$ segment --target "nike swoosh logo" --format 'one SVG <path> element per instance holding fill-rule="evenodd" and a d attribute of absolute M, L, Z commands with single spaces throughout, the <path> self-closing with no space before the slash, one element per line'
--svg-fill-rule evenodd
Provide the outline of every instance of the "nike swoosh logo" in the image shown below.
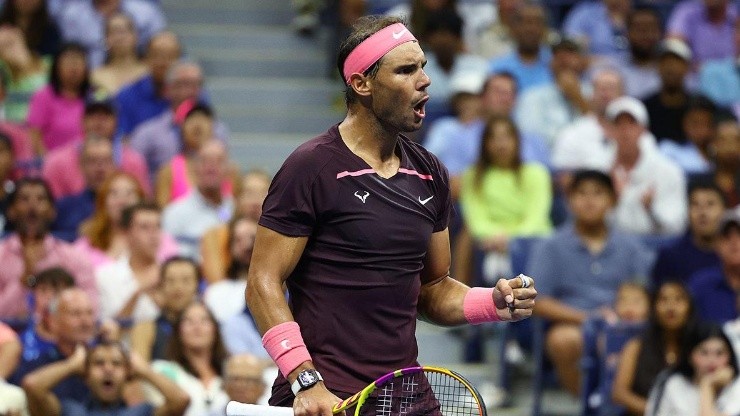
<path fill-rule="evenodd" d="M 399 32 L 393 32 L 392 35 L 395 40 L 399 39 L 403 36 L 404 32 L 405 34 L 408 30 L 405 28 Z"/>
<path fill-rule="evenodd" d="M 431 196 L 427 198 L 422 200 L 420 196 L 419 195 L 418 199 L 421 204 L 424 205 L 431 200 L 434 196 Z"/>
<path fill-rule="evenodd" d="M 286 350 L 290 349 L 289 340 L 288 341 L 287 339 L 280 342 L 280 345 Z"/>

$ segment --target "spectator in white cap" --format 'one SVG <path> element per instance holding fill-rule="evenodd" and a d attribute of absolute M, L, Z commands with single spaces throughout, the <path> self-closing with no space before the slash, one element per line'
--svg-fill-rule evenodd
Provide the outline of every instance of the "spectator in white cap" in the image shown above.
<path fill-rule="evenodd" d="M 607 129 L 608 135 L 616 141 L 616 152 L 611 172 L 618 198 L 614 214 L 615 225 L 625 231 L 643 235 L 675 235 L 684 231 L 687 216 L 686 189 L 686 179 L 681 169 L 650 146 L 639 146 L 644 136 L 650 134 L 648 130 L 648 114 L 644 105 L 635 98 L 624 96 L 612 101 L 606 109 L 606 115 L 610 123 Z"/>
<path fill-rule="evenodd" d="M 683 133 L 681 121 L 688 107 L 690 94 L 686 87 L 686 79 L 689 74 L 692 57 L 691 49 L 682 40 L 672 38 L 664 40 L 660 45 L 659 50 L 658 70 L 661 81 L 661 86 L 659 90 L 643 100 L 651 122 L 650 130 L 659 141 L 668 139 L 683 144 L 686 140 Z"/>

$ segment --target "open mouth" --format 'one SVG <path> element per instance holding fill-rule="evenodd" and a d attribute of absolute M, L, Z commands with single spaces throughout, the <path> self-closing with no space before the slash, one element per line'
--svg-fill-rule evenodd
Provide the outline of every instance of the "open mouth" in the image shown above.
<path fill-rule="evenodd" d="M 429 96 L 425 96 L 422 100 L 420 100 L 417 104 L 413 106 L 414 112 L 417 117 L 421 119 L 424 119 L 426 114 L 425 113 L 425 105 L 429 99 Z"/>

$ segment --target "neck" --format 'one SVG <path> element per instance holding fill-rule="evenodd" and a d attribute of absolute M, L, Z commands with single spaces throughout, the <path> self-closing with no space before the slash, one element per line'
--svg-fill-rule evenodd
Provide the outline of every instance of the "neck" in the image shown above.
<path fill-rule="evenodd" d="M 539 49 L 531 50 L 521 48 L 518 49 L 518 54 L 521 60 L 525 62 L 529 63 L 533 62 L 537 60 L 539 55 Z"/>
<path fill-rule="evenodd" d="M 46 236 L 46 232 L 37 232 L 39 233 L 18 234 L 21 241 L 22 245 L 27 246 L 25 245 L 42 244 Z"/>
<path fill-rule="evenodd" d="M 708 20 L 713 23 L 719 23 L 723 22 L 726 18 L 727 12 L 726 14 L 727 7 L 712 7 L 706 9 L 707 11 Z"/>
<path fill-rule="evenodd" d="M 706 251 L 714 250 L 716 239 L 716 235 L 701 235 L 692 232 L 692 241 L 697 247 Z"/>
<path fill-rule="evenodd" d="M 60 90 L 60 94 L 62 97 L 75 99 L 79 97 L 78 91 L 76 89 L 63 87 Z"/>
<path fill-rule="evenodd" d="M 125 52 L 120 54 L 111 54 L 109 65 L 113 66 L 133 66 L 138 65 L 139 61 L 135 55 L 130 53 Z"/>
<path fill-rule="evenodd" d="M 339 126 L 340 134 L 342 139 L 351 151 L 364 159 L 369 158 L 373 162 L 384 163 L 392 159 L 395 155 L 395 151 L 398 135 L 400 131 L 381 124 L 373 115 L 369 114 L 365 111 L 359 111 L 355 112 L 350 110 L 346 118 Z"/>
<path fill-rule="evenodd" d="M 740 265 L 736 265 L 724 264 L 723 267 L 724 273 L 727 281 L 730 286 L 736 293 L 740 293 Z"/>
<path fill-rule="evenodd" d="M 206 201 L 213 205 L 219 205 L 223 202 L 223 197 L 220 189 L 199 189 L 199 191 Z"/>
<path fill-rule="evenodd" d="M 156 257 L 148 255 L 149 254 L 134 251 L 133 250 L 129 259 L 129 264 L 135 275 L 152 267 L 157 265 Z"/>
<path fill-rule="evenodd" d="M 212 356 L 211 351 L 207 348 L 203 348 L 201 349 L 190 349 L 186 350 L 185 354 L 192 367 L 201 379 L 213 375 L 213 370 L 211 367 L 211 360 Z"/>
<path fill-rule="evenodd" d="M 617 151 L 617 165 L 624 167 L 628 171 L 634 168 L 637 163 L 639 159 L 640 153 L 639 147 L 637 145 L 628 147 L 624 146 L 620 146 Z"/>
<path fill-rule="evenodd" d="M 661 101 L 664 105 L 673 107 L 683 105 L 687 100 L 687 96 L 682 88 L 663 88 L 660 93 L 660 97 Z"/>
<path fill-rule="evenodd" d="M 575 221 L 575 227 L 577 234 L 584 238 L 592 240 L 606 240 L 608 233 L 608 228 L 605 222 L 600 222 L 593 224 L 589 224 L 579 221 Z"/>
<path fill-rule="evenodd" d="M 76 348 L 76 344 L 63 341 L 57 341 L 56 346 L 59 351 L 62 355 L 63 357 L 67 357 L 71 356 L 74 352 Z"/>

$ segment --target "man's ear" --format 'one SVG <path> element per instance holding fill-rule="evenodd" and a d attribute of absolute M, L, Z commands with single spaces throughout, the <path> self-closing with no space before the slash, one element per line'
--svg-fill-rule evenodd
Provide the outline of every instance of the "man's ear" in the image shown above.
<path fill-rule="evenodd" d="M 350 76 L 350 86 L 355 92 L 359 96 L 369 96 L 372 88 L 371 79 L 361 74 L 355 73 Z"/>

